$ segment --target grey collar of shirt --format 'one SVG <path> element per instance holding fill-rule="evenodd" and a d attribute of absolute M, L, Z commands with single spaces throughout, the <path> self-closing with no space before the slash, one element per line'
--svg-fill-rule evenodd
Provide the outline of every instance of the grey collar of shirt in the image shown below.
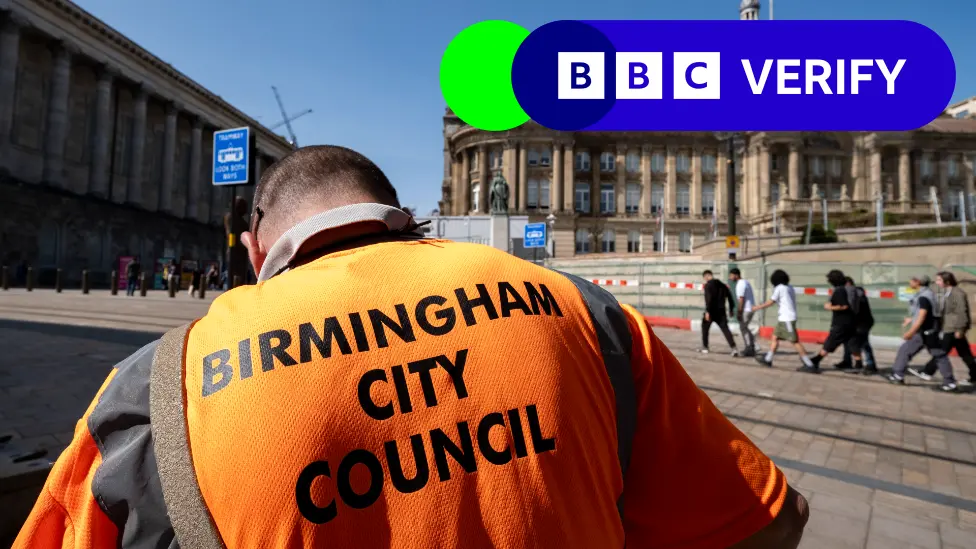
<path fill-rule="evenodd" d="M 269 251 L 258 277 L 259 282 L 266 281 L 274 276 L 291 268 L 293 262 L 300 254 L 323 248 L 356 238 L 387 233 L 394 233 L 411 238 L 423 238 L 423 233 L 419 231 L 413 217 L 402 210 L 391 206 L 373 203 L 360 203 L 341 207 L 325 211 L 308 218 L 289 229 L 276 241 Z"/>

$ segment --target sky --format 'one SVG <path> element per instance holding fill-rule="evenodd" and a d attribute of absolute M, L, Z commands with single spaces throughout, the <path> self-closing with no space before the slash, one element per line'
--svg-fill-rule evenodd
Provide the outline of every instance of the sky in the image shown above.
<path fill-rule="evenodd" d="M 271 87 L 277 86 L 289 115 L 310 108 L 314 111 L 292 123 L 300 145 L 333 144 L 351 147 L 378 163 L 399 191 L 401 202 L 425 215 L 438 205 L 443 174 L 442 118 L 445 106 L 438 80 L 440 57 L 452 38 L 462 29 L 486 18 L 513 21 L 531 30 L 547 22 L 562 19 L 738 19 L 738 0 L 418 0 L 278 0 L 269 3 L 252 0 L 169 0 L 162 2 L 123 0 L 76 0 L 82 7 L 209 90 L 267 126 L 282 121 Z M 976 31 L 976 2 L 969 0 L 774 0 L 774 19 L 904 19 L 919 22 L 935 30 L 948 44 L 956 62 L 957 78 L 953 102 L 976 95 Z M 762 0 L 762 19 L 768 18 L 769 0 Z M 824 40 L 844 39 L 825 36 Z"/>

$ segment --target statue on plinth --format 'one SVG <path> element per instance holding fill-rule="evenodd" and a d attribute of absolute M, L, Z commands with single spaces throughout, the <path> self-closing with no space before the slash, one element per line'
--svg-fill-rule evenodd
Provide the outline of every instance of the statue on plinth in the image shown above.
<path fill-rule="evenodd" d="M 508 213 L 508 209 L 509 187 L 503 176 L 499 173 L 496 173 L 491 185 L 490 195 L 491 211 L 493 215 Z"/>

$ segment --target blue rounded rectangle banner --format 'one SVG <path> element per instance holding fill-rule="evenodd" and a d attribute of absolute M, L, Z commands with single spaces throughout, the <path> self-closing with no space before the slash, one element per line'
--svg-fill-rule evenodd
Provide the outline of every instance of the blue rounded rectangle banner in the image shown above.
<path fill-rule="evenodd" d="M 934 31 L 918 23 L 907 21 L 558 21 L 541 26 L 527 37 L 516 54 L 512 70 L 512 85 L 520 105 L 535 122 L 556 130 L 621 131 L 899 131 L 917 129 L 938 117 L 949 103 L 955 87 L 955 66 L 949 47 Z"/>

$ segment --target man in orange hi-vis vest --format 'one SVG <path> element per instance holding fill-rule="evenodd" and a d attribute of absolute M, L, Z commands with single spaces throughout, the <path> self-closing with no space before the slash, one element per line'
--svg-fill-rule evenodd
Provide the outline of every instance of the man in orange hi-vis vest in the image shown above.
<path fill-rule="evenodd" d="M 618 304 L 609 293 L 580 279 L 546 269 L 486 246 L 423 238 L 412 217 L 400 209 L 395 189 L 372 161 L 344 147 L 316 146 L 295 151 L 265 171 L 257 190 L 250 230 L 242 235 L 259 282 L 219 295 L 205 317 L 166 334 L 115 367 L 77 427 L 73 441 L 58 461 L 14 547 L 137 548 L 401 547 L 600 548 L 796 548 L 808 515 L 806 500 L 791 488 L 778 468 L 715 408 L 635 309 Z"/>

